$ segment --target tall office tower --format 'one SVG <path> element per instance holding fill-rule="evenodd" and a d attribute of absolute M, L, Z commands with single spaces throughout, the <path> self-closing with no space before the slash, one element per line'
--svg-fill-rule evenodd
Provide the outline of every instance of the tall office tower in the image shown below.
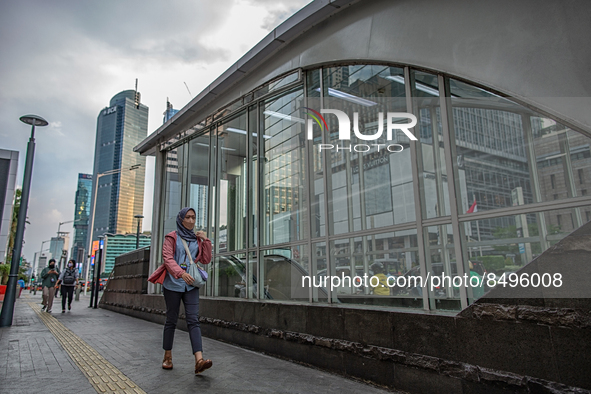
<path fill-rule="evenodd" d="M 93 175 L 93 193 L 96 193 L 96 205 L 93 223 L 92 240 L 97 240 L 99 236 L 105 233 L 122 234 L 135 232 L 135 223 L 134 215 L 143 214 L 143 205 L 145 174 L 145 157 L 141 156 L 133 151 L 134 146 L 138 145 L 147 135 L 148 117 L 148 107 L 140 103 L 140 93 L 135 90 L 127 90 L 117 94 L 111 99 L 109 107 L 104 108 L 98 116 Z M 128 168 L 139 163 L 140 167 L 132 171 Z M 112 171 L 116 172 L 109 175 L 100 175 Z M 90 199 L 93 205 L 95 196 Z"/>
<path fill-rule="evenodd" d="M 167 97 L 167 104 L 165 112 L 162 114 L 164 115 L 163 120 L 163 124 L 165 123 L 173 117 L 179 110 L 173 108 L 173 106 L 169 101 Z"/>
<path fill-rule="evenodd" d="M 84 262 L 85 251 L 88 245 L 88 239 L 87 241 L 92 189 L 92 174 L 87 174 L 79 173 L 78 178 L 78 184 L 75 201 L 74 228 L 74 235 L 70 258 L 74 259 L 79 263 Z"/>

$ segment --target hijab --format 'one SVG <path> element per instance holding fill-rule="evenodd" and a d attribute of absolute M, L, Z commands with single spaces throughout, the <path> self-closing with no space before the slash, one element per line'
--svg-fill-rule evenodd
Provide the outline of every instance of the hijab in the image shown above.
<path fill-rule="evenodd" d="M 195 212 L 194 208 L 186 207 L 179 212 L 176 219 L 177 229 L 177 235 L 186 241 L 196 241 L 196 236 L 192 229 L 190 230 L 183 225 L 183 221 L 188 211 L 192 211 Z"/>

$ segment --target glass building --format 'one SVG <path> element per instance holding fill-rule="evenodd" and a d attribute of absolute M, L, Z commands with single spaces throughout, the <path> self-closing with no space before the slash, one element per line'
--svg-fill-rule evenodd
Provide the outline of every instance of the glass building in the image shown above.
<path fill-rule="evenodd" d="M 104 247 L 103 252 L 104 254 L 102 272 L 111 273 L 115 264 L 115 258 L 123 254 L 136 250 L 137 240 L 137 234 L 112 234 L 106 233 L 104 240 Z M 151 237 L 144 234 L 140 234 L 139 247 L 142 248 L 150 246 Z"/>
<path fill-rule="evenodd" d="M 286 34 L 285 40 L 265 39 L 171 119 L 134 149 L 142 155 L 156 155 L 156 168 L 151 257 L 152 269 L 162 263 L 160 255 L 164 235 L 176 229 L 175 216 L 183 206 L 196 208 L 198 225 L 213 240 L 215 255 L 204 296 L 238 298 L 279 302 L 344 304 L 358 308 L 408 308 L 416 310 L 445 311 L 463 309 L 489 289 L 477 290 L 445 284 L 433 289 L 409 284 L 408 277 L 415 274 L 426 280 L 429 275 L 502 274 L 518 270 L 591 218 L 591 122 L 581 109 L 587 97 L 556 98 L 563 77 L 565 86 L 577 85 L 567 75 L 549 77 L 545 65 L 535 72 L 507 68 L 522 55 L 509 52 L 486 63 L 469 55 L 466 64 L 459 64 L 450 45 L 432 48 L 423 34 L 405 35 L 395 27 L 403 23 L 401 5 L 380 1 L 358 3 L 340 12 L 329 26 L 315 23 L 337 11 L 308 6 L 273 34 Z M 399 284 L 384 291 L 361 278 L 380 274 Z M 337 285 L 319 284 L 324 276 L 350 277 Z M 543 36 L 538 39 L 550 48 L 559 48 L 555 38 Z M 425 23 L 437 20 L 437 13 L 424 9 Z M 465 40 L 455 30 L 448 33 L 449 42 Z M 476 52 L 486 57 L 486 42 Z M 495 65 L 506 71 L 502 74 L 491 71 Z M 541 54 L 527 51 L 535 59 Z"/>
<path fill-rule="evenodd" d="M 111 100 L 109 106 L 101 110 L 97 119 L 97 128 L 93 176 L 93 188 L 96 194 L 96 205 L 93 223 L 92 240 L 88 240 L 89 244 L 103 234 L 131 233 L 135 232 L 134 215 L 143 213 L 143 204 L 145 173 L 145 158 L 138 156 L 132 148 L 145 138 L 147 134 L 148 114 L 148 107 L 140 103 L 140 93 L 134 90 L 127 90 L 116 94 Z M 133 171 L 126 170 L 137 163 L 142 165 Z M 100 175 L 113 170 L 122 170 L 111 175 Z M 93 205 L 95 196 L 91 198 Z"/>
<path fill-rule="evenodd" d="M 81 263 L 85 261 L 85 251 L 88 244 L 88 228 L 89 222 L 92 187 L 92 175 L 80 173 L 78 176 L 78 185 L 75 198 L 74 229 L 73 245 L 72 246 L 70 257 Z"/>

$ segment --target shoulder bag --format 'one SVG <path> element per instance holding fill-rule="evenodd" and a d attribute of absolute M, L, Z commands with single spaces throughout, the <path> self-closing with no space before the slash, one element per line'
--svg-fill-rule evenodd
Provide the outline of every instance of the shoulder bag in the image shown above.
<path fill-rule="evenodd" d="M 208 276 L 206 272 L 197 266 L 197 265 L 193 260 L 187 242 L 181 238 L 181 240 L 185 249 L 187 256 L 191 261 L 187 272 L 192 278 L 193 276 L 194 281 L 191 285 L 198 288 L 205 285 Z"/>

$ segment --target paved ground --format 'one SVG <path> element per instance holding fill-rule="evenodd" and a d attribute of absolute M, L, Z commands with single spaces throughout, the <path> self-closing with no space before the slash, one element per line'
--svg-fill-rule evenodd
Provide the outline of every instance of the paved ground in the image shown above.
<path fill-rule="evenodd" d="M 61 303 L 57 298 L 51 315 L 40 310 L 40 292 L 35 296 L 25 291 L 17 301 L 12 327 L 0 328 L 0 393 L 50 392 L 92 394 L 97 392 L 158 393 L 191 393 L 202 390 L 213 393 L 358 393 L 383 393 L 387 391 L 355 381 L 209 339 L 204 337 L 204 356 L 213 360 L 214 366 L 202 374 L 194 376 L 194 358 L 190 351 L 190 344 L 187 332 L 177 330 L 173 355 L 174 369 L 169 371 L 161 369 L 162 353 L 161 346 L 162 326 L 105 310 L 87 308 L 89 299 L 81 296 L 81 301 L 73 303 L 72 312 L 60 313 Z"/>

